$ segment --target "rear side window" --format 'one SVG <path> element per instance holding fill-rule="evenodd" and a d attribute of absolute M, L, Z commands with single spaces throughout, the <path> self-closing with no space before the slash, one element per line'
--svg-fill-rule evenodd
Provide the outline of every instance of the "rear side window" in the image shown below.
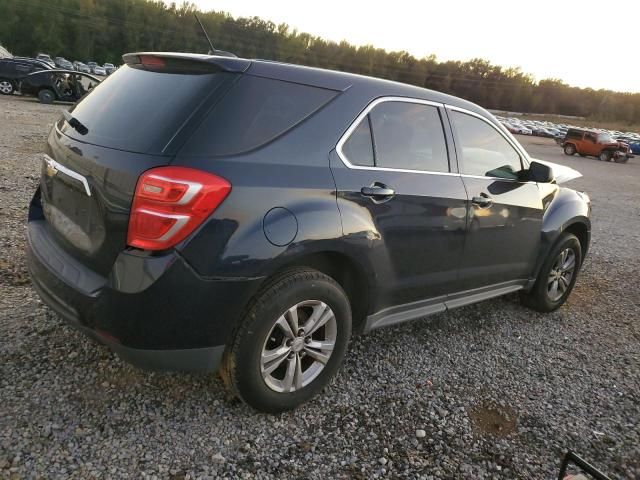
<path fill-rule="evenodd" d="M 80 141 L 117 149 L 141 153 L 161 153 L 163 149 L 183 124 L 211 91 L 216 89 L 230 74 L 226 73 L 190 74 L 162 73 L 133 68 L 125 65 L 112 74 L 75 106 L 72 115 L 88 128 L 87 135 L 82 135 L 65 123 L 63 130 L 65 134 Z"/>
<path fill-rule="evenodd" d="M 258 148 L 286 132 L 314 113 L 337 95 L 337 91 L 283 81 L 248 75 L 243 75 L 207 116 L 187 142 L 182 153 L 194 155 L 210 155 L 217 156 L 237 154 Z"/>
<path fill-rule="evenodd" d="M 373 166 L 387 168 L 436 172 L 449 172 L 448 156 L 442 121 L 438 109 L 434 106 L 417 103 L 388 101 L 375 106 L 351 134 L 342 147 L 342 153 L 352 165 Z"/>
<path fill-rule="evenodd" d="M 400 102 L 383 102 L 370 112 L 377 166 L 389 168 L 443 172 L 449 172 L 448 159 L 444 132 L 438 109 L 433 106 L 416 103 Z"/>
<path fill-rule="evenodd" d="M 582 139 L 583 132 L 582 131 L 570 130 L 566 133 L 567 138 L 578 139 Z"/>
<path fill-rule="evenodd" d="M 351 164 L 362 166 L 374 166 L 374 156 L 369 117 L 367 115 L 359 124 L 349 137 L 342 147 L 342 152 L 348 159 Z"/>

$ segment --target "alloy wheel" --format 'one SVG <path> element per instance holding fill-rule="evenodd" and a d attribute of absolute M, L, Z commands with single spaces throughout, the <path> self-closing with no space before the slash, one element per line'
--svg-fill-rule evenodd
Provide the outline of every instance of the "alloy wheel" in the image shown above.
<path fill-rule="evenodd" d="M 10 82 L 6 80 L 2 80 L 1 82 L 0 80 L 0 93 L 8 95 L 12 93 L 13 91 L 13 86 Z"/>
<path fill-rule="evenodd" d="M 287 310 L 276 320 L 264 343 L 260 360 L 260 370 L 265 384 L 271 389 L 277 392 L 293 392 L 299 390 L 313 382 L 323 370 L 328 362 L 336 343 L 337 327 L 335 314 L 326 303 L 316 300 L 307 300 L 298 303 Z"/>
<path fill-rule="evenodd" d="M 550 299 L 554 302 L 558 301 L 566 292 L 572 281 L 576 266 L 576 255 L 572 248 L 566 248 L 560 252 L 553 264 L 548 277 L 548 285 L 547 292 Z"/>

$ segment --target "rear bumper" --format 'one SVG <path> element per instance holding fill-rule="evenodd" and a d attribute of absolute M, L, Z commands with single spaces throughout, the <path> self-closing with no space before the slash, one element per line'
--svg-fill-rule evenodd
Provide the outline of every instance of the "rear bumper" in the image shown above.
<path fill-rule="evenodd" d="M 34 287 L 44 302 L 71 325 L 110 348 L 126 361 L 145 369 L 180 371 L 215 371 L 218 367 L 231 332 L 243 314 L 245 306 L 260 284 L 260 278 L 201 278 L 175 251 L 158 257 L 143 255 L 139 252 L 124 252 L 119 256 L 109 277 L 103 277 L 90 270 L 56 244 L 48 233 L 49 227 L 45 220 L 30 217 L 28 227 L 28 245 L 27 258 L 28 268 Z"/>

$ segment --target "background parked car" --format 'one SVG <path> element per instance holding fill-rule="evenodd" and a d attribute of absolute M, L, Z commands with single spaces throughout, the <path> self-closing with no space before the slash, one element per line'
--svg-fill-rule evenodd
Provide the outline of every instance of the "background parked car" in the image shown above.
<path fill-rule="evenodd" d="M 80 72 L 85 73 L 91 73 L 91 69 L 87 65 L 82 62 L 77 61 L 73 61 L 73 69 Z"/>
<path fill-rule="evenodd" d="M 100 80 L 90 75 L 70 70 L 47 70 L 33 73 L 23 78 L 20 84 L 20 90 L 23 95 L 30 95 L 38 97 L 39 101 L 43 103 L 52 103 L 56 101 L 76 102 L 99 84 Z"/>
<path fill-rule="evenodd" d="M 640 155 L 640 139 L 636 140 L 633 140 L 628 142 L 629 147 L 632 154 L 636 155 Z"/>
<path fill-rule="evenodd" d="M 104 64 L 104 68 L 105 70 L 107 75 L 109 75 L 115 71 L 116 69 L 116 67 L 111 63 L 106 63 Z"/>
<path fill-rule="evenodd" d="M 14 56 L 13 59 L 15 60 L 19 60 L 30 63 L 35 64 L 40 70 L 45 69 L 52 69 L 51 65 L 44 61 L 29 57 Z"/>
<path fill-rule="evenodd" d="M 0 94 L 9 95 L 13 94 L 17 89 L 20 79 L 33 72 L 45 69 L 39 63 L 19 58 L 5 58 L 0 60 Z"/>
<path fill-rule="evenodd" d="M 55 57 L 54 62 L 57 67 L 63 69 L 72 70 L 73 68 L 73 64 L 68 60 L 63 57 Z"/>
<path fill-rule="evenodd" d="M 42 53 L 38 53 L 36 57 L 36 59 L 43 61 L 48 64 L 53 68 L 57 67 L 55 63 L 52 59 L 48 54 Z"/>
<path fill-rule="evenodd" d="M 98 66 L 97 62 L 93 61 L 89 61 L 85 63 L 89 68 L 90 69 L 90 73 L 94 73 L 94 68 Z"/>
<path fill-rule="evenodd" d="M 106 76 L 107 74 L 105 68 L 99 65 L 95 65 L 92 69 L 92 73 L 95 75 Z"/>

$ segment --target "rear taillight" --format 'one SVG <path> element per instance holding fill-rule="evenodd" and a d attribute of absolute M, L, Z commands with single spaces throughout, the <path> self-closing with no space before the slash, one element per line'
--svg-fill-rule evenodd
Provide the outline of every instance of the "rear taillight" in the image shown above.
<path fill-rule="evenodd" d="M 135 192 L 130 216 L 127 240 L 129 246 L 150 250 L 163 250 L 171 247 L 183 240 L 197 228 L 222 202 L 231 190 L 231 184 L 225 179 L 212 174 L 191 168 L 167 166 L 152 169 L 143 173 L 138 180 Z"/>

